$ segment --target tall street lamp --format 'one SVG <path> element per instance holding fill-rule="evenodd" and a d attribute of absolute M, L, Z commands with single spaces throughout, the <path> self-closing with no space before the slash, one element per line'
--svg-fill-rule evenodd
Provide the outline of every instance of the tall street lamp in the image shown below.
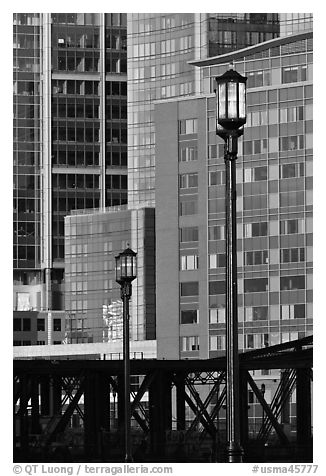
<path fill-rule="evenodd" d="M 130 398 L 130 365 L 129 332 L 129 300 L 132 294 L 132 287 L 131 282 L 136 278 L 137 266 L 136 253 L 129 248 L 128 248 L 115 257 L 116 263 L 116 282 L 120 284 L 121 288 L 121 298 L 123 302 L 123 350 L 124 372 L 124 419 L 125 455 L 125 462 L 132 462 L 131 445 L 131 421 Z"/>
<path fill-rule="evenodd" d="M 236 207 L 236 169 L 235 162 L 237 157 L 238 137 L 243 134 L 243 126 L 246 121 L 246 78 L 231 68 L 216 79 L 217 115 L 216 133 L 225 140 L 224 156 L 226 171 L 226 302 L 226 345 L 227 367 L 227 393 L 226 397 L 227 409 L 227 458 L 230 463 L 242 463 L 243 452 L 240 442 L 239 376 L 238 339 L 237 278 Z"/>

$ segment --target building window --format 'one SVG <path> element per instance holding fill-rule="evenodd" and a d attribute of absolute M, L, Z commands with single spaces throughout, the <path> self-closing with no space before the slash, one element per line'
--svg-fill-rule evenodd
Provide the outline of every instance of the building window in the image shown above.
<path fill-rule="evenodd" d="M 13 321 L 13 331 L 21 331 L 21 319 L 19 318 L 14 318 Z"/>
<path fill-rule="evenodd" d="M 61 331 L 61 319 L 53 319 L 53 331 Z"/>
<path fill-rule="evenodd" d="M 214 295 L 225 294 L 226 290 L 225 281 L 210 281 L 209 284 L 209 295 Z"/>
<path fill-rule="evenodd" d="M 245 252 L 245 265 L 256 265 L 267 264 L 268 262 L 268 251 L 266 250 L 260 250 L 258 251 L 253 251 Z"/>
<path fill-rule="evenodd" d="M 285 108 L 280 108 L 279 113 L 279 119 L 280 123 L 296 122 L 304 119 L 304 110 L 303 106 L 293 106 L 295 107 Z"/>
<path fill-rule="evenodd" d="M 198 292 L 199 288 L 198 281 L 196 282 L 187 282 L 181 283 L 180 288 L 180 294 L 182 297 L 189 296 L 198 296 Z"/>
<path fill-rule="evenodd" d="M 210 338 L 210 351 L 223 350 L 225 350 L 225 339 L 226 339 L 224 335 L 220 336 L 221 335 L 211 335 Z"/>
<path fill-rule="evenodd" d="M 257 349 L 269 346 L 269 334 L 246 334 L 244 340 L 246 349 Z"/>
<path fill-rule="evenodd" d="M 221 225 L 217 225 L 213 226 L 210 226 L 208 229 L 209 240 L 224 240 L 225 238 L 225 226 Z"/>
<path fill-rule="evenodd" d="M 247 75 L 248 79 L 247 84 L 247 88 L 251 88 L 265 86 L 270 85 L 270 75 L 269 71 L 256 71 L 254 72 L 248 72 Z M 256 41 L 253 42 L 256 43 Z"/>
<path fill-rule="evenodd" d="M 198 241 L 198 227 L 185 227 L 180 229 L 180 242 L 184 243 L 185 242 L 191 242 Z"/>
<path fill-rule="evenodd" d="M 189 200 L 185 201 L 181 201 L 179 206 L 180 216 L 193 215 L 198 213 L 198 204 L 197 200 Z"/>
<path fill-rule="evenodd" d="M 267 139 L 257 139 L 259 140 L 245 141 L 243 143 L 243 154 L 246 155 L 250 155 L 262 153 L 267 153 Z"/>
<path fill-rule="evenodd" d="M 189 49 L 193 46 L 192 43 L 193 37 L 191 36 L 180 37 L 180 50 Z"/>
<path fill-rule="evenodd" d="M 284 164 L 280 166 L 280 177 L 281 179 L 290 178 L 294 178 L 303 177 L 304 175 L 304 162 L 298 162 L 300 163 L 296 163 Z"/>
<path fill-rule="evenodd" d="M 247 114 L 247 118 L 246 127 L 258 126 L 263 125 L 267 125 L 267 123 L 268 111 L 266 110 L 264 111 L 258 111 L 248 112 Z"/>
<path fill-rule="evenodd" d="M 180 256 L 180 267 L 181 271 L 190 270 L 194 270 L 198 269 L 198 255 L 184 255 Z"/>
<path fill-rule="evenodd" d="M 43 318 L 38 318 L 37 321 L 37 331 L 45 331 L 45 319 Z"/>
<path fill-rule="evenodd" d="M 280 259 L 281 263 L 300 262 L 304 262 L 305 260 L 305 248 L 301 247 L 303 248 L 293 248 L 281 249 L 280 252 Z"/>
<path fill-rule="evenodd" d="M 291 219 L 289 220 L 281 220 L 280 223 L 280 233 L 281 235 L 288 234 L 299 234 L 304 233 L 304 219 Z"/>
<path fill-rule="evenodd" d="M 254 338 L 253 334 L 246 334 L 244 337 L 244 344 L 245 342 L 244 348 L 247 349 L 253 349 L 254 347 Z"/>
<path fill-rule="evenodd" d="M 305 277 L 304 275 L 300 275 L 298 276 L 285 276 L 280 278 L 280 287 L 281 291 L 288 290 L 295 290 L 304 289 L 305 287 Z"/>
<path fill-rule="evenodd" d="M 302 81 L 306 81 L 307 79 L 307 68 L 306 64 L 301 66 L 296 66 L 286 67 L 282 68 L 282 82 L 283 84 L 288 83 Z"/>
<path fill-rule="evenodd" d="M 31 309 L 30 302 L 30 294 L 25 292 L 18 292 L 16 296 L 17 296 L 17 311 L 28 311 Z"/>
<path fill-rule="evenodd" d="M 267 166 L 260 166 L 262 167 L 248 168 L 244 169 L 244 182 L 246 183 L 251 182 L 262 181 L 266 181 L 267 179 L 267 173 L 268 169 Z"/>
<path fill-rule="evenodd" d="M 225 267 L 226 263 L 225 253 L 220 253 L 222 254 L 210 254 L 209 257 L 209 268 L 211 269 L 215 269 L 221 267 Z"/>
<path fill-rule="evenodd" d="M 244 224 L 244 236 L 245 238 L 249 238 L 259 236 L 267 236 L 267 230 L 268 230 L 267 226 L 267 222 L 257 222 L 253 223 L 250 223 Z"/>
<path fill-rule="evenodd" d="M 258 292 L 264 292 L 268 291 L 268 278 L 254 278 L 252 279 L 245 279 L 244 282 L 244 291 L 245 293 Z"/>
<path fill-rule="evenodd" d="M 186 146 L 182 145 L 181 147 L 180 145 L 179 156 L 179 161 L 184 162 L 193 161 L 198 159 L 198 149 L 197 145 Z"/>
<path fill-rule="evenodd" d="M 209 311 L 209 323 L 212 324 L 225 323 L 225 309 L 224 307 L 221 307 L 217 308 L 210 308 Z"/>
<path fill-rule="evenodd" d="M 180 135 L 185 134 L 193 134 L 197 133 L 198 129 L 198 120 L 196 119 L 184 119 L 179 121 L 179 133 Z"/>
<path fill-rule="evenodd" d="M 45 345 L 45 341 L 43 340 L 38 340 L 37 343 L 37 345 Z"/>
<path fill-rule="evenodd" d="M 245 321 L 248 322 L 260 320 L 267 320 L 268 318 L 268 306 L 250 306 L 244 308 L 245 314 L 244 312 Z"/>
<path fill-rule="evenodd" d="M 287 304 L 285 305 L 281 305 L 281 318 L 282 320 L 295 319 L 305 319 L 305 304 Z"/>
<path fill-rule="evenodd" d="M 209 174 L 209 186 L 226 184 L 225 183 L 225 171 L 210 171 Z"/>
<path fill-rule="evenodd" d="M 304 136 L 302 135 L 295 135 L 297 136 L 280 137 L 279 140 L 279 146 L 281 151 L 288 151 L 302 149 L 304 148 Z"/>
<path fill-rule="evenodd" d="M 181 324 L 197 324 L 198 322 L 198 318 L 199 312 L 196 308 L 196 310 L 181 310 L 181 314 L 180 318 Z"/>
<path fill-rule="evenodd" d="M 187 336 L 185 337 L 181 337 L 181 350 L 184 351 L 198 351 L 199 349 L 199 336 Z"/>
<path fill-rule="evenodd" d="M 190 173 L 186 174 L 181 174 L 179 177 L 179 188 L 181 189 L 185 189 L 198 187 L 198 173 Z"/>
<path fill-rule="evenodd" d="M 31 331 L 31 319 L 29 318 L 23 318 L 23 326 L 22 330 L 27 332 Z"/>

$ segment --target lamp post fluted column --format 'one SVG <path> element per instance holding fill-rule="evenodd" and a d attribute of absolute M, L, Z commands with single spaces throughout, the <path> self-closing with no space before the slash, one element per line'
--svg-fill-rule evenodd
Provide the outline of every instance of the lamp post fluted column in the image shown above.
<path fill-rule="evenodd" d="M 131 296 L 131 283 L 125 281 L 121 287 L 121 297 L 123 304 L 123 352 L 124 374 L 124 427 L 125 449 L 125 462 L 132 462 L 131 445 L 131 421 L 130 398 L 130 339 L 129 332 L 130 328 L 129 309 L 129 300 Z"/>
<path fill-rule="evenodd" d="M 224 154 L 226 181 L 225 210 L 226 214 L 226 365 L 227 376 L 226 381 L 226 413 L 227 435 L 227 462 L 232 463 L 242 463 L 243 453 L 240 441 L 240 410 L 239 377 L 238 336 L 238 313 L 237 290 L 237 246 L 236 223 L 236 163 L 238 144 L 238 137 L 243 134 L 243 126 L 246 121 L 246 78 L 242 76 L 232 68 L 216 78 L 217 88 L 217 114 L 216 133 L 225 141 Z"/>
<path fill-rule="evenodd" d="M 137 269 L 136 253 L 128 247 L 128 248 L 115 257 L 116 263 L 116 280 L 120 285 L 122 304 L 123 302 L 123 358 L 124 380 L 124 429 L 125 451 L 125 462 L 132 462 L 131 433 L 131 418 L 130 395 L 130 337 L 129 333 L 130 329 L 129 301 L 132 294 L 132 286 L 131 282 L 136 278 L 136 267 Z"/>
<path fill-rule="evenodd" d="M 238 346 L 238 316 L 237 293 L 237 247 L 236 242 L 237 238 L 236 233 L 236 167 L 237 145 L 237 135 L 227 135 L 225 143 L 225 156 L 224 154 L 226 177 L 226 202 L 225 206 L 226 216 L 226 347 L 227 369 L 226 415 L 227 421 L 227 452 L 228 462 L 233 463 L 242 462 L 243 451 L 240 444 L 240 415 L 239 392 L 239 369 Z"/>

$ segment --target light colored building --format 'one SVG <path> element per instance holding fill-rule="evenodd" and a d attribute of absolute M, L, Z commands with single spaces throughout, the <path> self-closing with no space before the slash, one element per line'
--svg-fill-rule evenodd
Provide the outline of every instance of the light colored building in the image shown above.
<path fill-rule="evenodd" d="M 312 33 L 308 32 L 276 39 L 229 54 L 192 63 L 201 70 L 203 90 L 201 95 L 181 100 L 170 100 L 158 102 L 155 107 L 156 139 L 156 212 L 157 326 L 158 358 L 211 358 L 225 351 L 225 200 L 224 143 L 216 134 L 216 100 L 213 91 L 215 79 L 227 69 L 230 61 L 234 61 L 235 69 L 247 77 L 247 120 L 244 135 L 239 141 L 239 153 L 237 161 L 237 214 L 239 349 L 243 351 L 297 339 L 312 332 L 312 159 Z"/>

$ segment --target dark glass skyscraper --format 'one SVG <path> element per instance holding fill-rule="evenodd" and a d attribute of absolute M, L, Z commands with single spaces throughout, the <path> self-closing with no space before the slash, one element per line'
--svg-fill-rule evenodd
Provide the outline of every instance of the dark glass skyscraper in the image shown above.
<path fill-rule="evenodd" d="M 14 261 L 15 309 L 20 310 L 63 309 L 64 257 L 64 216 L 72 209 L 96 208 L 127 203 L 127 87 L 126 14 L 92 14 L 88 13 L 32 14 L 14 14 Z"/>

